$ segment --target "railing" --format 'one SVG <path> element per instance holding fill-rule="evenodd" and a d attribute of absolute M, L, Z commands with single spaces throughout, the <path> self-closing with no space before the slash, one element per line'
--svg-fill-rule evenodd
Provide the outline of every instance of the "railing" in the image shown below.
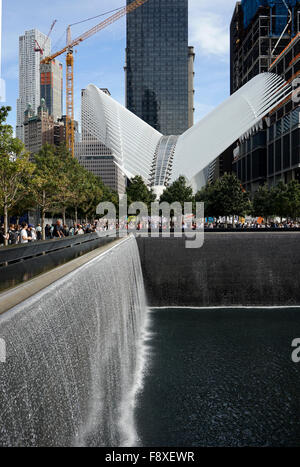
<path fill-rule="evenodd" d="M 90 233 L 92 234 L 78 235 L 69 237 L 52 239 L 51 240 L 39 241 L 25 244 L 13 245 L 0 249 L 0 267 L 3 266 L 21 261 L 25 261 L 32 258 L 44 255 L 68 248 L 73 248 L 80 245 L 91 243 L 99 243 L 99 236 L 95 233 Z M 106 240 L 102 237 L 102 242 Z"/>
<path fill-rule="evenodd" d="M 15 286 L 32 278 L 42 273 L 44 273 L 97 248 L 106 245 L 115 239 L 104 234 L 100 237 L 95 233 L 78 235 L 61 239 L 55 239 L 5 247 L 0 248 L 0 291 Z"/>

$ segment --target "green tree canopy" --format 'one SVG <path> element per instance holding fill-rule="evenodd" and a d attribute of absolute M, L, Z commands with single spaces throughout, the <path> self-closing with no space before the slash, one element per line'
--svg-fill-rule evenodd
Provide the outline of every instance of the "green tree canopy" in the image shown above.
<path fill-rule="evenodd" d="M 46 144 L 34 158 L 35 167 L 35 171 L 31 186 L 31 190 L 36 204 L 40 207 L 41 211 L 43 238 L 45 238 L 45 218 L 46 212 L 57 209 L 59 205 L 61 192 L 60 191 L 61 183 L 64 183 L 65 174 L 60 172 L 62 167 L 60 159 L 56 153 L 55 147 Z"/>
<path fill-rule="evenodd" d="M 149 209 L 151 203 L 155 201 L 155 195 L 148 188 L 144 182 L 143 178 L 140 176 L 136 176 L 131 179 L 129 185 L 126 190 L 126 192 L 128 199 L 128 203 L 129 205 L 134 202 L 142 202 L 146 204 Z"/>
<path fill-rule="evenodd" d="M 273 202 L 270 190 L 267 184 L 261 185 L 255 193 L 253 198 L 252 207 L 252 212 L 255 217 L 263 217 L 267 218 L 274 214 L 273 207 Z"/>
<path fill-rule="evenodd" d="M 13 137 L 13 128 L 5 123 L 11 107 L 1 107 L 0 112 L 0 208 L 4 216 L 4 228 L 6 233 L 8 229 L 8 215 L 25 196 L 28 192 L 29 181 L 34 170 L 34 166 L 29 161 L 29 155 L 21 141 Z"/>
<path fill-rule="evenodd" d="M 249 194 L 244 190 L 240 182 L 234 174 L 225 174 L 224 176 L 216 180 L 213 184 L 209 185 L 197 193 L 195 197 L 196 201 L 200 201 L 205 203 L 205 214 L 216 217 L 222 216 L 245 215 L 250 209 Z"/>
<path fill-rule="evenodd" d="M 194 200 L 192 187 L 188 186 L 185 176 L 180 176 L 177 180 L 172 183 L 163 193 L 160 198 L 160 202 L 166 202 L 170 204 L 177 202 L 181 203 L 183 209 L 185 202 L 193 202 Z"/>

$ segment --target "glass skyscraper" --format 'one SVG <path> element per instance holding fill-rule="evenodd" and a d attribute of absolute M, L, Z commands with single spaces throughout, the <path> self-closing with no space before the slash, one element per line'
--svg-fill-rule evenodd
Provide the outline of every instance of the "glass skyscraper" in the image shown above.
<path fill-rule="evenodd" d="M 188 48 L 188 0 L 150 0 L 127 16 L 126 82 L 126 104 L 128 109 L 165 135 L 179 135 L 189 128 L 193 123 L 193 63 L 194 57 L 193 48 Z M 132 0 L 127 0 L 127 4 L 131 4 Z"/>

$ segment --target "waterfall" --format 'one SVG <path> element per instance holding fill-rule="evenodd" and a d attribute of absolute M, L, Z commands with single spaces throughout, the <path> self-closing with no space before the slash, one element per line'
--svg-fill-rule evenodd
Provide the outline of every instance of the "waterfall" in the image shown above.
<path fill-rule="evenodd" d="M 135 394 L 141 381 L 143 361 L 143 334 L 145 330 L 147 315 L 140 259 L 135 239 L 131 236 L 40 292 L 0 317 L 0 338 L 5 341 L 7 353 L 6 363 L 0 363 L 0 446 L 111 446 L 134 445 L 136 438 L 133 414 Z"/>

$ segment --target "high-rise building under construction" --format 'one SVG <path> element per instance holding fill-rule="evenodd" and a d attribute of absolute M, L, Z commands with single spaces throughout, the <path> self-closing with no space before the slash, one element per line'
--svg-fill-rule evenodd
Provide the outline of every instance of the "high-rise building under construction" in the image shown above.
<path fill-rule="evenodd" d="M 288 82 L 293 83 L 300 75 L 300 1 L 294 0 L 243 0 L 236 4 L 231 24 L 231 94 L 236 91 L 257 74 L 269 71 L 279 74 Z M 254 194 L 258 187 L 266 182 L 270 185 L 276 185 L 281 179 L 285 182 L 294 179 L 300 180 L 300 111 L 299 102 L 291 99 L 285 101 L 254 129 L 250 135 L 243 135 L 234 151 L 234 170 L 246 189 Z"/>
<path fill-rule="evenodd" d="M 58 61 L 54 59 L 49 63 L 40 65 L 40 75 L 41 97 L 45 100 L 46 106 L 48 110 L 50 115 L 53 116 L 55 121 L 61 118 L 63 113 L 63 68 L 62 64 Z"/>

